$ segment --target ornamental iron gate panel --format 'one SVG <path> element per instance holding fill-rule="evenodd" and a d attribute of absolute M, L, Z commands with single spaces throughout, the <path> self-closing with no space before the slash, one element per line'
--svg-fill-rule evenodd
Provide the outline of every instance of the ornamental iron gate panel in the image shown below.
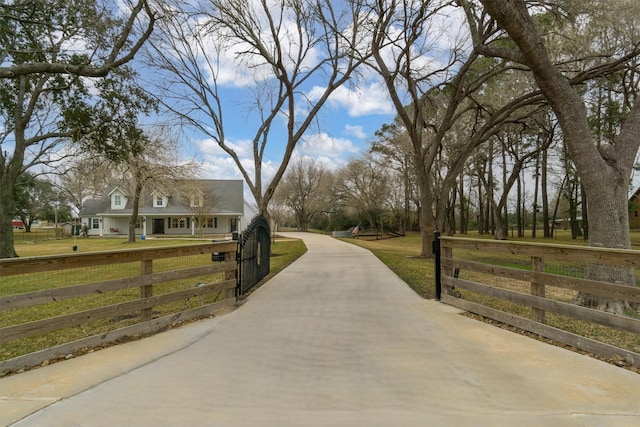
<path fill-rule="evenodd" d="M 262 216 L 255 216 L 246 230 L 239 236 L 238 243 L 238 295 L 244 294 L 253 287 L 270 272 L 270 253 L 271 237 L 269 224 L 266 218 Z"/>

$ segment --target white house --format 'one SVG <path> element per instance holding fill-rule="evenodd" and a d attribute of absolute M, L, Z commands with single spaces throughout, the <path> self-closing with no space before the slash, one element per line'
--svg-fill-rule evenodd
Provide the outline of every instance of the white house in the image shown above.
<path fill-rule="evenodd" d="M 244 211 L 243 180 L 185 180 L 173 183 L 170 188 L 157 189 L 141 196 L 139 204 L 138 219 L 135 230 L 137 235 L 196 235 L 200 233 L 207 235 L 222 235 L 239 231 L 239 226 L 243 223 Z M 124 185 L 112 187 L 103 199 L 86 199 L 79 214 L 82 224 L 86 224 L 90 236 L 127 235 L 129 218 L 132 212 L 132 196 Z"/>

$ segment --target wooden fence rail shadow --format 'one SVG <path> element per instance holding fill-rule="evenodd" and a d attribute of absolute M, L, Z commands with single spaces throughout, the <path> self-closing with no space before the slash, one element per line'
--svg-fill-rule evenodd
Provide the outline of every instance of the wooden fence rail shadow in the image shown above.
<path fill-rule="evenodd" d="M 634 348 L 640 348 L 640 320 L 637 313 L 615 314 L 574 304 L 572 300 L 579 292 L 626 302 L 640 308 L 640 287 L 590 280 L 585 277 L 587 269 L 594 265 L 623 267 L 631 270 L 634 277 L 640 264 L 640 251 L 560 245 L 445 237 L 440 237 L 442 292 L 441 301 L 465 310 L 542 336 L 606 358 L 617 358 L 633 366 L 640 367 L 640 353 L 620 348 L 549 325 L 548 315 L 552 313 L 557 318 L 568 318 L 628 333 L 635 341 Z"/>

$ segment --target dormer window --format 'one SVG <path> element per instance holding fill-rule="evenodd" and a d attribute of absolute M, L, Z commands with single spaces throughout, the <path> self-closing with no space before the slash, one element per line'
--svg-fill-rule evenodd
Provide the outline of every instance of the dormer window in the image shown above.
<path fill-rule="evenodd" d="M 192 207 L 202 207 L 203 205 L 203 196 L 200 194 L 195 194 L 191 196 L 190 205 Z"/>
<path fill-rule="evenodd" d="M 116 188 L 110 193 L 111 209 L 117 210 L 121 210 L 125 208 L 127 202 L 127 198 L 126 197 L 122 191 Z"/>
<path fill-rule="evenodd" d="M 165 198 L 162 195 L 156 194 L 154 198 L 154 206 L 157 207 L 162 207 L 166 206 Z"/>

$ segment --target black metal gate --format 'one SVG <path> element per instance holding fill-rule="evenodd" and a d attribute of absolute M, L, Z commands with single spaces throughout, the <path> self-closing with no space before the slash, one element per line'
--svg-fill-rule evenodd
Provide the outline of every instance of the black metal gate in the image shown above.
<path fill-rule="evenodd" d="M 270 260 L 271 238 L 269 223 L 265 217 L 261 216 L 256 216 L 251 222 L 246 230 L 239 236 L 238 243 L 238 294 L 240 295 L 248 291 L 270 272 Z"/>

